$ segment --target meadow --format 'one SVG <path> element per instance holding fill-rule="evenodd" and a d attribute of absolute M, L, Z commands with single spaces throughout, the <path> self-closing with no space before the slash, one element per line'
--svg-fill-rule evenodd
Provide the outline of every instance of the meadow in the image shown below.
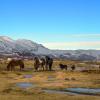
<path fill-rule="evenodd" d="M 53 71 L 42 71 L 40 68 L 40 71 L 36 72 L 34 70 L 33 61 L 29 60 L 31 61 L 26 60 L 25 62 L 24 60 L 25 66 L 25 67 L 24 71 L 19 71 L 19 67 L 17 65 L 16 70 L 17 71 L 6 71 L 7 62 L 5 61 L 4 60 L 1 64 L 0 62 L 0 100 L 38 100 L 100 100 L 100 95 L 93 95 L 73 94 L 61 93 L 53 92 L 49 92 L 43 91 L 44 89 L 47 90 L 62 90 L 66 88 L 78 87 L 79 88 L 100 88 L 100 72 L 98 68 L 91 71 L 91 68 L 94 69 L 92 68 L 94 67 L 89 67 L 94 64 L 99 64 L 99 62 L 91 62 L 85 63 L 78 61 L 59 60 L 55 60 L 53 66 Z M 80 68 L 83 68 L 84 66 L 88 69 L 90 69 L 90 71 L 84 72 L 83 72 L 79 70 L 72 71 L 70 67 L 73 63 L 74 64 Z M 65 70 L 61 70 L 59 67 L 59 63 L 61 63 L 69 65 L 69 69 L 67 71 Z M 33 85 L 30 87 L 25 88 L 17 85 L 19 83 L 30 83 Z"/>

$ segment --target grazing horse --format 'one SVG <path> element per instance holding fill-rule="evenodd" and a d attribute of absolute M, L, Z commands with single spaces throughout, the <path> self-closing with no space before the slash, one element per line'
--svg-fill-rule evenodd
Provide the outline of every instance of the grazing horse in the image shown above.
<path fill-rule="evenodd" d="M 64 68 L 66 71 L 68 66 L 63 64 L 59 64 L 60 69 L 63 70 Z"/>
<path fill-rule="evenodd" d="M 48 56 L 46 56 L 46 66 L 45 64 L 46 70 L 50 70 L 51 72 L 52 69 L 53 59 Z"/>
<path fill-rule="evenodd" d="M 9 71 L 12 70 L 10 71 L 15 70 L 15 66 L 20 66 L 20 70 L 22 70 L 24 68 L 24 64 L 22 60 L 16 60 L 14 59 L 10 61 L 7 66 L 7 70 Z"/>

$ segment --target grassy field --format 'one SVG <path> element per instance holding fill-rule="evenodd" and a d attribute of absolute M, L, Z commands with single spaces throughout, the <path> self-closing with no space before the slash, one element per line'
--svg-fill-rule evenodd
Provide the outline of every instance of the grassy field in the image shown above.
<path fill-rule="evenodd" d="M 67 64 L 69 65 L 73 64 L 77 64 L 80 62 L 70 61 L 65 61 L 59 60 L 61 61 L 55 61 L 53 65 L 53 67 L 54 71 L 44 71 L 34 72 L 33 65 L 33 61 L 25 61 L 25 71 L 20 72 L 18 66 L 16 70 L 17 71 L 9 72 L 11 71 L 7 72 L 5 69 L 7 64 L 5 63 L 0 64 L 0 100 L 36 100 L 100 100 L 100 96 L 96 96 L 82 95 L 77 95 L 65 94 L 51 93 L 47 93 L 41 90 L 44 89 L 51 89 L 60 90 L 69 87 L 77 87 L 94 88 L 100 88 L 100 73 L 99 71 L 91 72 L 81 72 L 77 71 L 71 72 L 73 71 L 67 71 L 65 70 L 61 71 L 58 66 L 59 63 Z M 21 82 L 28 82 L 33 84 L 36 85 L 35 87 L 31 88 L 22 89 L 22 88 L 15 86 L 17 85 L 15 84 Z M 32 77 L 30 78 L 25 78 L 24 76 L 26 75 L 32 75 Z"/>

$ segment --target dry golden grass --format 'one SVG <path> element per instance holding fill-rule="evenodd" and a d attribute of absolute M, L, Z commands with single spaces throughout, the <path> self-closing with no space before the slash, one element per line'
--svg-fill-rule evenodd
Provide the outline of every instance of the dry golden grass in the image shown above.
<path fill-rule="evenodd" d="M 65 61 L 59 60 L 54 62 L 53 67 L 56 70 L 54 71 L 34 72 L 34 68 L 33 70 L 29 70 L 21 72 L 17 70 L 18 71 L 12 72 L 8 72 L 3 70 L 6 68 L 6 64 L 1 64 L 0 67 L 0 100 L 35 100 L 100 100 L 100 98 L 99 96 L 95 96 L 77 95 L 73 96 L 73 95 L 64 94 L 50 93 L 46 93 L 40 90 L 43 88 L 52 89 L 61 89 L 69 87 L 78 87 L 95 88 L 100 88 L 100 73 L 92 73 L 80 72 L 62 71 L 58 68 L 59 63 L 68 64 L 76 64 L 80 62 L 76 61 L 78 62 L 72 61 Z M 16 84 L 18 82 L 30 82 L 34 84 L 37 84 L 37 88 L 29 89 L 24 90 L 14 86 L 15 82 Z M 25 67 L 28 68 L 33 68 L 33 61 L 26 61 L 25 63 Z M 32 78 L 24 78 L 23 76 L 27 74 L 31 74 L 32 76 Z"/>

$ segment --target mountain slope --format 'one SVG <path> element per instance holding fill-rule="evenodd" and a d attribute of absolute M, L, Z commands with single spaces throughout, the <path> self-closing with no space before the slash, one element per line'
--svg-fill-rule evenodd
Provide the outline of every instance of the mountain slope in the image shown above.
<path fill-rule="evenodd" d="M 0 55 L 5 54 L 3 55 L 10 54 L 14 54 L 16 53 L 22 55 L 35 55 L 33 54 L 37 55 L 35 54 L 42 55 L 52 55 L 54 57 L 66 59 L 77 60 L 100 60 L 100 50 L 51 50 L 45 47 L 41 44 L 36 43 L 30 40 L 22 39 L 14 40 L 6 36 L 0 36 Z"/>
<path fill-rule="evenodd" d="M 42 53 L 47 54 L 51 51 L 43 46 L 44 45 L 38 44 L 30 40 L 23 39 L 13 40 L 11 38 L 3 36 L 0 36 L 0 52 L 3 53 L 13 53 L 17 52 L 21 53 L 25 52 L 23 53 L 27 52 L 25 53 L 37 53 L 35 54 Z"/>
<path fill-rule="evenodd" d="M 2 52 L 7 53 L 11 53 L 13 51 L 11 50 L 15 48 L 15 46 L 14 40 L 11 39 L 11 38 L 4 36 L 0 36 L 0 52 L 4 53 Z"/>

